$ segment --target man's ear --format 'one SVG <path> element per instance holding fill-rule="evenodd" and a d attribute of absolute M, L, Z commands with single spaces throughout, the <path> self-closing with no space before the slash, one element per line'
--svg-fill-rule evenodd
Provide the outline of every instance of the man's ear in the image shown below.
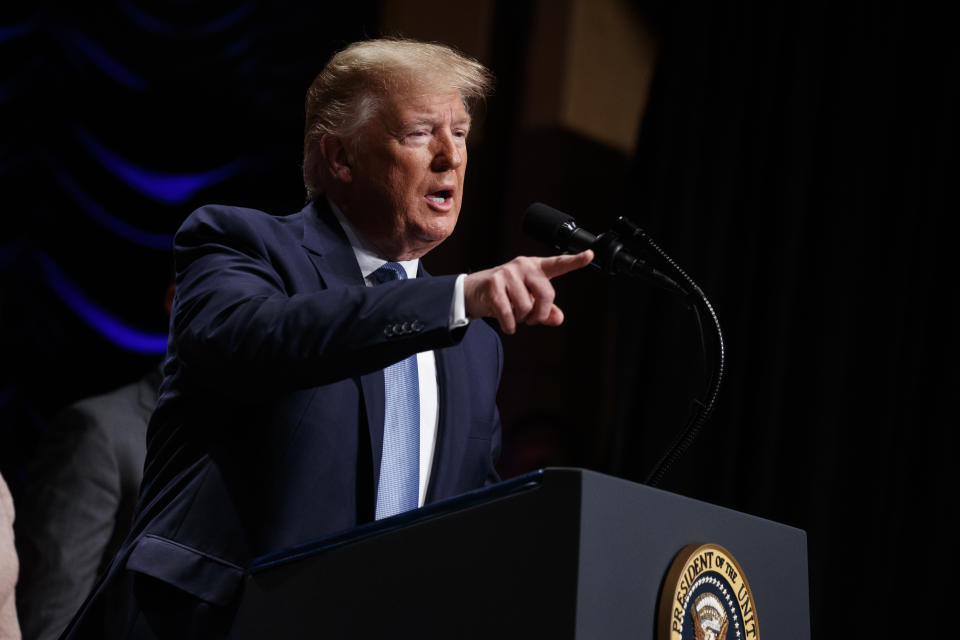
<path fill-rule="evenodd" d="M 343 183 L 348 183 L 352 181 L 352 170 L 347 148 L 345 142 L 341 136 L 327 133 L 323 135 L 320 142 L 321 152 L 323 156 L 325 165 L 331 176 L 337 181 Z"/>

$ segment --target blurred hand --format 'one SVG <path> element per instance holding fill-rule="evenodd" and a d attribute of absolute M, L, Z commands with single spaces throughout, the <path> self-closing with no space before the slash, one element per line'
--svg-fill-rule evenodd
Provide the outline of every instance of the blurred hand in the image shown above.
<path fill-rule="evenodd" d="M 553 303 L 555 294 L 551 279 L 588 265 L 593 259 L 593 251 L 587 250 L 578 254 L 547 257 L 518 257 L 505 264 L 469 275 L 464 280 L 465 305 L 467 316 L 471 318 L 490 317 L 496 318 L 505 334 L 514 334 L 517 324 L 558 326 L 563 322 L 563 312 Z"/>

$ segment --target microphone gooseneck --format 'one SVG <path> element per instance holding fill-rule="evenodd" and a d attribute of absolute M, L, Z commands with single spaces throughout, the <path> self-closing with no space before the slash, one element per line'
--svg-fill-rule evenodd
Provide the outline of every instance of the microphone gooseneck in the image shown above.
<path fill-rule="evenodd" d="M 658 460 L 645 479 L 645 483 L 651 486 L 657 486 L 667 472 L 691 445 L 714 410 L 720 387 L 725 371 L 725 359 L 726 353 L 723 333 L 716 313 L 711 303 L 702 290 L 682 268 L 640 227 L 622 215 L 617 220 L 615 226 L 630 240 L 643 241 L 667 262 L 693 293 L 690 297 L 696 304 L 691 305 L 696 321 L 700 339 L 700 345 L 706 361 L 709 352 L 706 346 L 701 313 L 701 308 L 706 311 L 713 325 L 716 341 L 713 367 L 707 366 L 708 379 L 707 388 L 702 399 L 695 399 L 693 409 L 688 421 Z"/>
<path fill-rule="evenodd" d="M 534 203 L 525 211 L 522 226 L 525 233 L 561 251 L 578 252 L 590 248 L 595 252 L 594 265 L 609 273 L 618 273 L 642 277 L 665 289 L 682 295 L 689 309 L 694 313 L 700 345 L 707 371 L 707 388 L 702 398 L 694 398 L 692 410 L 687 422 L 645 478 L 645 484 L 656 486 L 672 466 L 690 446 L 714 409 L 725 368 L 725 350 L 723 334 L 716 314 L 708 298 L 690 276 L 639 227 L 625 217 L 617 218 L 617 232 L 611 231 L 598 236 L 578 227 L 573 217 L 542 203 Z M 644 242 L 668 265 L 682 285 L 627 251 L 620 239 L 621 234 L 629 242 Z M 716 342 L 712 368 L 704 333 L 701 310 L 705 310 L 714 327 Z"/>

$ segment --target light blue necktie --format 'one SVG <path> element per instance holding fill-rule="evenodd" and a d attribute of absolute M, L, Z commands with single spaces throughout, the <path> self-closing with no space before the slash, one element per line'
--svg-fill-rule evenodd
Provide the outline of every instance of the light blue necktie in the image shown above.
<path fill-rule="evenodd" d="M 417 508 L 419 488 L 419 455 L 420 417 L 418 371 L 416 354 L 384 368 L 385 392 L 385 415 L 382 454 L 375 515 L 379 519 Z M 393 262 L 387 262 L 373 273 L 379 283 L 407 278 L 403 265 Z"/>

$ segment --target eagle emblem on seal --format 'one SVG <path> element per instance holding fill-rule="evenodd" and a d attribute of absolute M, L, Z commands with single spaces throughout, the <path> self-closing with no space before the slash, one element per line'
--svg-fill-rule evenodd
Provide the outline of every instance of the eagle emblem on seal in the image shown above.
<path fill-rule="evenodd" d="M 727 631 L 729 622 L 723 606 L 713 593 L 703 593 L 693 602 L 689 610 L 690 616 L 692 618 L 694 635 L 695 640 L 726 640 Z"/>

